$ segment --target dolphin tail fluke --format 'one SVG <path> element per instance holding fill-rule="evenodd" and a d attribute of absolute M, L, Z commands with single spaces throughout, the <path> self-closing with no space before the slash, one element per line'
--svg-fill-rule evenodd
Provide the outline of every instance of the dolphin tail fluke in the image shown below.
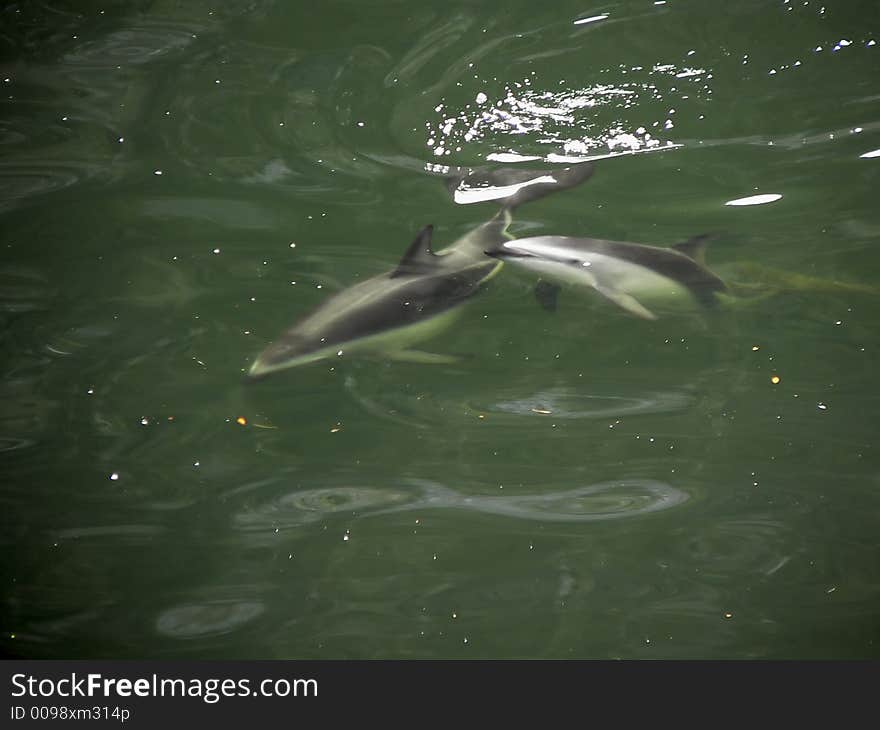
<path fill-rule="evenodd" d="M 488 168 L 457 168 L 447 179 L 447 184 L 455 202 L 462 204 L 495 201 L 505 209 L 512 210 L 525 203 L 540 199 L 558 190 L 564 190 L 574 187 L 590 178 L 595 170 L 591 162 L 584 162 L 563 167 L 535 170 L 512 167 Z"/>

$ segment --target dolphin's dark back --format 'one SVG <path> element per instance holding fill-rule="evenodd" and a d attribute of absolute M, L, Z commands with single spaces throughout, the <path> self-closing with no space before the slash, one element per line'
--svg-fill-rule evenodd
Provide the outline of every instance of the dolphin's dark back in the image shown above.
<path fill-rule="evenodd" d="M 378 334 L 393 328 L 406 327 L 455 307 L 476 293 L 481 284 L 499 263 L 487 257 L 486 263 L 458 271 L 449 271 L 439 267 L 435 272 L 391 279 L 387 274 L 365 283 L 371 286 L 388 286 L 383 296 L 367 297 L 355 308 L 348 304 L 352 294 L 357 294 L 359 285 L 343 291 L 326 301 L 292 328 L 291 333 L 314 338 L 320 332 L 321 346 L 328 346 Z M 323 315 L 331 311 L 339 307 L 340 316 L 330 318 Z"/>

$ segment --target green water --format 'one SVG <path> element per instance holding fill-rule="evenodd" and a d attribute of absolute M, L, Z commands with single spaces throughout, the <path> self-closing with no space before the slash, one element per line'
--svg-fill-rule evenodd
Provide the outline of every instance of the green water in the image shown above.
<path fill-rule="evenodd" d="M 356 1 L 313 4 L 258 2 L 18 3 L 0 10 L 0 398 L 1 651 L 18 657 L 497 657 L 877 657 L 880 653 L 880 485 L 877 449 L 880 213 L 877 204 L 880 138 L 880 13 L 875 2 L 687 1 L 505 3 Z M 663 246 L 712 231 L 711 267 L 749 294 L 721 310 L 641 321 L 588 292 L 564 292 L 554 314 L 536 305 L 531 276 L 507 266 L 425 350 L 462 356 L 456 364 L 437 365 L 341 357 L 245 384 L 242 375 L 266 343 L 333 292 L 394 266 L 419 227 L 433 222 L 438 248 L 492 216 L 493 204 L 457 205 L 427 165 L 491 164 L 490 155 L 597 157 L 627 150 L 639 152 L 598 160 L 592 181 L 519 209 L 513 232 L 594 236 Z M 761 194 L 782 195 L 776 202 L 742 207 L 724 203 Z"/>

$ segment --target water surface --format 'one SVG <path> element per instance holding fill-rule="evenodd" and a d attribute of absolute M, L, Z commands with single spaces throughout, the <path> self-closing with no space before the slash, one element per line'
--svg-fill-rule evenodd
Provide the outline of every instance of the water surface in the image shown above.
<path fill-rule="evenodd" d="M 397 2 L 357 1 L 309 7 L 280 2 L 27 3 L 0 13 L 0 235 L 2 587 L 1 651 L 18 657 L 556 657 L 609 658 L 878 657 L 880 588 L 877 421 L 880 129 L 876 3 L 866 2 L 669 2 L 548 3 Z M 590 235 L 663 246 L 713 231 L 709 261 L 741 297 L 721 311 L 640 321 L 587 293 L 564 292 L 554 314 L 536 305 L 529 276 L 508 266 L 426 350 L 463 356 L 453 365 L 434 365 L 342 357 L 245 385 L 242 374 L 271 338 L 334 291 L 394 266 L 419 228 L 433 222 L 438 248 L 492 216 L 494 205 L 454 203 L 437 174 L 447 165 L 527 164 L 595 158 L 592 181 L 518 210 L 515 234 Z"/>

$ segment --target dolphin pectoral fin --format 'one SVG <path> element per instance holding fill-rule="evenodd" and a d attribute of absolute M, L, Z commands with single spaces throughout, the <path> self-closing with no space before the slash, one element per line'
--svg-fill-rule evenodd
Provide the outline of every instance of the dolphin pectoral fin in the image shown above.
<path fill-rule="evenodd" d="M 460 356 L 440 354 L 417 350 L 407 349 L 392 351 L 386 354 L 391 359 L 400 362 L 406 362 L 426 364 L 457 364 L 463 360 Z"/>
<path fill-rule="evenodd" d="M 657 320 L 656 315 L 645 307 L 633 296 L 621 290 L 600 286 L 595 286 L 598 292 L 630 313 L 643 319 L 652 320 Z"/>
<path fill-rule="evenodd" d="M 561 288 L 558 284 L 551 283 L 541 279 L 535 286 L 534 293 L 537 300 L 545 311 L 556 312 L 558 304 L 558 295 Z"/>

